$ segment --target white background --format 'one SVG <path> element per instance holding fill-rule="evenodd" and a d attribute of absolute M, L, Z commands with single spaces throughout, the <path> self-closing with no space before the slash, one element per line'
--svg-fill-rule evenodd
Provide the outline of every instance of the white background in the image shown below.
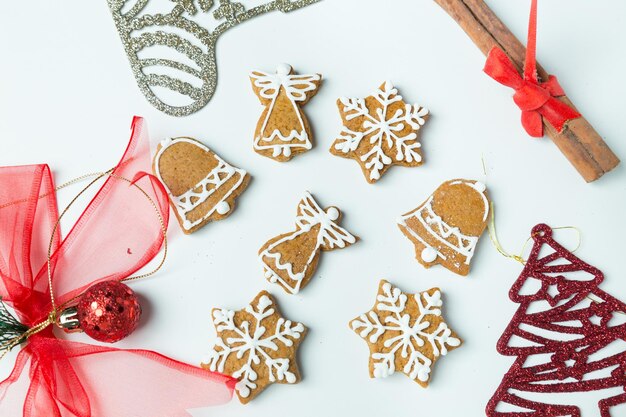
<path fill-rule="evenodd" d="M 289 15 L 276 14 L 260 17 L 226 33 L 218 43 L 219 83 L 214 99 L 198 113 L 181 119 L 164 115 L 149 105 L 136 86 L 105 1 L 5 1 L 0 7 L 0 50 L 0 165 L 50 163 L 58 183 L 95 170 L 104 170 L 116 163 L 126 146 L 132 115 L 145 116 L 154 146 L 165 136 L 190 135 L 203 141 L 226 160 L 249 171 L 254 178 L 231 217 L 184 237 L 174 220 L 170 228 L 171 251 L 166 266 L 157 276 L 132 285 L 149 302 L 141 328 L 117 346 L 150 349 L 198 365 L 215 335 L 208 313 L 213 306 L 240 309 L 264 288 L 276 295 L 284 315 L 311 328 L 298 355 L 304 381 L 294 386 L 272 386 L 245 408 L 235 400 L 225 406 L 193 412 L 194 416 L 349 415 L 482 416 L 485 405 L 514 359 L 498 355 L 494 346 L 517 307 L 506 296 L 522 265 L 498 255 L 485 234 L 479 245 L 470 276 L 463 279 L 440 267 L 426 271 L 413 259 L 413 247 L 394 225 L 397 216 L 419 205 L 443 180 L 460 177 L 484 180 L 496 205 L 500 239 L 512 252 L 519 249 L 536 223 L 545 222 L 554 226 L 576 225 L 582 231 L 583 243 L 577 254 L 606 273 L 603 289 L 626 301 L 624 277 L 626 171 L 623 164 L 598 182 L 586 185 L 549 139 L 530 139 L 523 131 L 509 90 L 482 74 L 483 56 L 449 16 L 430 0 L 327 0 Z M 538 56 L 541 63 L 558 76 L 569 96 L 620 157 L 626 158 L 624 115 L 626 108 L 626 3 L 612 0 L 553 0 L 540 3 Z M 386 278 L 410 293 L 438 286 L 445 292 L 444 313 L 449 323 L 465 339 L 465 345 L 437 363 L 431 385 L 426 391 L 400 373 L 386 380 L 369 380 L 367 344 L 348 329 L 347 321 L 372 307 L 380 278 Z M 433 114 L 421 134 L 426 164 L 412 169 L 393 167 L 376 186 L 367 184 L 356 162 L 331 156 L 327 151 L 341 125 L 334 101 L 341 96 L 365 97 L 387 78 L 394 82 L 407 101 L 426 105 Z M 305 107 L 317 139 L 313 150 L 287 164 L 279 164 L 252 151 L 252 132 L 262 109 L 250 88 L 246 73 L 253 68 L 271 70 L 280 62 L 288 62 L 301 72 L 321 72 L 326 79 L 318 95 Z M 322 205 L 336 205 L 344 211 L 343 225 L 362 239 L 349 249 L 325 254 L 312 282 L 300 295 L 290 296 L 265 281 L 255 253 L 267 239 L 292 229 L 297 201 L 304 190 L 310 190 Z M 516 35 L 525 40 L 529 1 L 489 1 L 491 5 Z M 576 246 L 575 232 L 563 230 L 556 235 L 567 246 Z M 16 352 L 0 362 L 0 378 L 8 375 Z M 588 403 L 585 416 L 599 415 L 593 403 Z M 61 202 L 67 202 L 74 191 L 62 191 Z M 480 157 L 484 157 L 487 172 L 484 176 Z M 74 340 L 88 341 L 82 335 L 71 335 Z"/>

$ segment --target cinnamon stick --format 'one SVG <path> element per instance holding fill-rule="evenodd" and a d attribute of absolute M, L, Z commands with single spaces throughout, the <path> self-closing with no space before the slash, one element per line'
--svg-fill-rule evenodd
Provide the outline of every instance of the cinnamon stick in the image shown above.
<path fill-rule="evenodd" d="M 483 0 L 435 0 L 460 26 L 485 55 L 494 47 L 500 47 L 510 58 L 521 74 L 524 64 L 526 50 L 525 46 L 517 39 Z M 617 166 L 620 161 L 589 122 L 582 116 L 567 122 L 561 134 L 544 120 L 544 130 L 570 162 L 587 182 L 595 181 Z M 547 81 L 548 74 L 538 63 L 537 67 L 539 78 Z M 576 108 L 567 96 L 558 98 L 573 108 Z"/>

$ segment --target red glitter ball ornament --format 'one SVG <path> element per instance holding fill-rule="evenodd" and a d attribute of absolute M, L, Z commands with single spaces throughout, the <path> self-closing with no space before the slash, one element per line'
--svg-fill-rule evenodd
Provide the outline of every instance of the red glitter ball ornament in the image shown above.
<path fill-rule="evenodd" d="M 118 281 L 105 281 L 94 285 L 87 290 L 81 298 L 76 308 L 81 329 L 90 337 L 100 342 L 114 343 L 126 337 L 136 329 L 141 315 L 141 308 L 136 295 L 130 287 Z"/>

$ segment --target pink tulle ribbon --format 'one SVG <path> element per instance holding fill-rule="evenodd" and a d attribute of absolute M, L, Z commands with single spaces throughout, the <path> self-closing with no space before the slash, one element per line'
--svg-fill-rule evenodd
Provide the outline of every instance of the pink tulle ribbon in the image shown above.
<path fill-rule="evenodd" d="M 122 280 L 140 269 L 156 256 L 164 241 L 161 226 L 148 199 L 125 181 L 109 178 L 91 201 L 65 239 L 57 232 L 52 236 L 53 228 L 58 216 L 55 191 L 49 167 L 45 165 L 0 167 L 0 293 L 7 304 L 13 307 L 22 323 L 32 326 L 45 320 L 52 309 L 48 286 L 47 261 L 48 246 L 52 237 L 53 255 L 51 261 L 54 294 L 59 304 L 71 299 L 95 283 L 105 280 Z M 224 403 L 231 399 L 234 382 L 231 378 L 179 362 L 152 351 L 119 349 L 60 340 L 49 328 L 30 337 L 19 353 L 12 374 L 0 384 L 0 416 L 15 417 L 189 417 L 188 409 Z M 144 173 L 150 166 L 149 146 L 143 119 L 135 117 L 132 124 L 132 132 L 128 148 L 114 171 L 117 176 L 134 179 L 156 204 L 166 224 L 169 216 L 167 196 L 162 184 L 154 177 Z"/>

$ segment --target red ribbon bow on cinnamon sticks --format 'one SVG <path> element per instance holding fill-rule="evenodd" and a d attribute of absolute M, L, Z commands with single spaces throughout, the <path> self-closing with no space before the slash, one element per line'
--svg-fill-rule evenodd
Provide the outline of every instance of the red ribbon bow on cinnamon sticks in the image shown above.
<path fill-rule="evenodd" d="M 555 76 L 550 75 L 548 81 L 540 83 L 537 76 L 536 50 L 537 0 L 532 0 L 528 36 L 528 41 L 523 78 L 521 77 L 512 61 L 502 49 L 495 47 L 490 50 L 487 59 L 484 72 L 497 81 L 515 90 L 514 101 L 522 111 L 521 121 L 524 128 L 531 137 L 540 137 L 544 136 L 542 117 L 559 132 L 563 130 L 565 123 L 569 120 L 581 117 L 581 114 L 557 98 L 565 95 Z"/>
<path fill-rule="evenodd" d="M 0 384 L 0 415 L 8 417 L 125 417 L 188 417 L 187 409 L 223 403 L 231 399 L 233 379 L 170 359 L 152 351 L 119 349 L 73 342 L 56 338 L 50 326 L 42 331 L 31 335 L 17 357 L 15 366 L 10 376 Z M 162 226 L 146 213 L 154 209 L 138 191 L 125 182 L 109 177 L 82 214 L 66 238 L 62 240 L 57 228 L 52 239 L 53 254 L 50 260 L 53 292 L 60 304 L 71 299 L 96 282 L 124 279 L 150 262 L 158 252 L 163 242 Z M 45 320 L 51 310 L 51 298 L 48 280 L 47 251 L 58 215 L 55 191 L 50 170 L 47 165 L 0 168 L 0 296 L 14 308 L 21 322 L 30 327 Z M 166 225 L 169 212 L 166 193 L 161 183 L 150 175 L 142 172 L 150 167 L 149 148 L 142 119 L 134 118 L 130 142 L 122 159 L 112 173 L 118 177 L 133 178 L 155 203 Z"/>

